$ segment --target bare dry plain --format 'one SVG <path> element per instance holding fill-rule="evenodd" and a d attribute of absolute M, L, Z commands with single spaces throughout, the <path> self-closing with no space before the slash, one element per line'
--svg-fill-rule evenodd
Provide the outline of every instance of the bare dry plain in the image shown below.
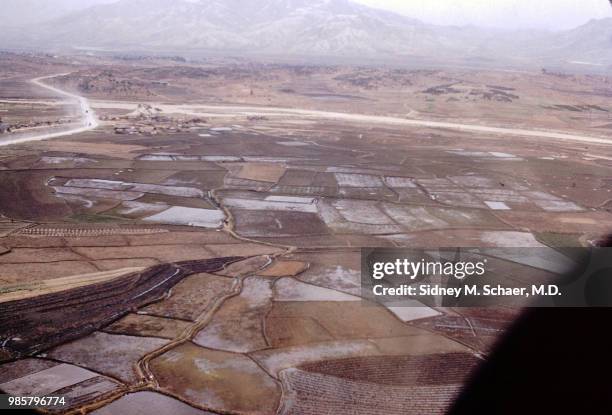
<path fill-rule="evenodd" d="M 587 246 L 612 229 L 612 79 L 590 75 L 449 69 L 418 70 L 246 63 L 227 61 L 185 62 L 171 58 L 55 57 L 1 53 L 0 64 L 0 158 L 0 390 L 16 395 L 49 394 L 70 397 L 67 413 L 137 413 L 146 401 L 149 414 L 443 413 L 473 370 L 520 311 L 506 308 L 464 309 L 441 307 L 393 308 L 376 303 L 364 308 L 360 288 L 360 247 L 556 247 Z M 54 74 L 43 83 L 86 99 L 88 107 L 29 81 Z M 497 259 L 499 269 L 531 269 L 528 264 Z M 88 125 L 88 111 L 94 112 L 100 125 Z"/>

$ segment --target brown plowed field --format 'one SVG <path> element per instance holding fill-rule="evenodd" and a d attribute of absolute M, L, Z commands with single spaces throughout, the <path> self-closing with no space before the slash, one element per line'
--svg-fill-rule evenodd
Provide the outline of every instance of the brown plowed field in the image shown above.
<path fill-rule="evenodd" d="M 3 303 L 0 318 L 0 331 L 7 339 L 0 360 L 4 361 L 38 353 L 49 348 L 78 338 L 99 329 L 123 316 L 131 310 L 145 305 L 159 298 L 168 290 L 185 277 L 194 273 L 219 271 L 227 264 L 242 259 L 238 257 L 229 257 L 198 261 L 192 261 L 176 264 L 166 264 L 153 267 L 141 273 L 133 274 L 106 282 L 27 299 Z"/>

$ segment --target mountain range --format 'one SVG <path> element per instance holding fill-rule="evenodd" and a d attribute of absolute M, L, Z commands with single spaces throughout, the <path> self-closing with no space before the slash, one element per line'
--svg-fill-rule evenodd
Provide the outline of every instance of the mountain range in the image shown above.
<path fill-rule="evenodd" d="M 457 59 L 492 59 L 497 60 L 528 59 L 534 61 L 575 62 L 582 65 L 607 66 L 612 64 L 612 18 L 591 21 L 573 30 L 557 32 L 522 31 L 512 32 L 471 27 L 435 26 L 401 15 L 368 7 L 346 0 L 121 0 L 54 0 L 52 9 L 47 0 L 2 0 L 6 20 L 11 22 L 0 27 L 0 48 L 89 48 L 138 51 L 211 52 L 233 54 L 241 53 L 292 56 L 357 57 L 363 59 L 382 57 L 402 59 L 409 57 L 443 57 Z"/>

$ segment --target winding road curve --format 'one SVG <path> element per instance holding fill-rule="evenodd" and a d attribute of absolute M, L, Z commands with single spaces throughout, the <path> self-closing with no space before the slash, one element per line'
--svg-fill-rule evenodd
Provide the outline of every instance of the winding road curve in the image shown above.
<path fill-rule="evenodd" d="M 293 117 L 335 120 L 362 123 L 392 125 L 407 127 L 419 127 L 445 129 L 492 134 L 496 135 L 530 137 L 560 141 L 568 141 L 604 145 L 612 145 L 612 139 L 565 132 L 512 128 L 427 120 L 411 119 L 388 116 L 380 116 L 360 114 L 272 107 L 221 106 L 205 105 L 158 105 L 166 112 L 177 112 L 193 115 L 224 116 L 247 116 L 251 115 Z M 87 99 L 81 96 L 67 92 L 44 83 L 44 80 L 67 74 L 57 74 L 35 78 L 29 82 L 76 102 L 81 112 L 81 126 L 67 130 L 41 134 L 37 134 L 0 139 L 0 146 L 43 140 L 77 134 L 95 129 L 99 125 L 92 107 Z M 123 107 L 132 103 L 120 102 L 98 101 L 93 106 L 104 108 L 110 108 L 116 106 Z M 216 111 L 212 114 L 202 112 L 202 110 Z"/>
<path fill-rule="evenodd" d="M 77 134 L 89 131 L 98 127 L 98 121 L 87 99 L 81 96 L 67 92 L 55 87 L 45 84 L 43 80 L 65 75 L 67 74 L 55 74 L 36 78 L 31 80 L 30 82 L 42 88 L 53 92 L 61 96 L 74 103 L 78 106 L 81 116 L 80 125 L 73 128 L 48 133 L 19 135 L 11 136 L 4 138 L 0 138 L 0 146 L 3 146 L 33 141 L 38 141 Z"/>

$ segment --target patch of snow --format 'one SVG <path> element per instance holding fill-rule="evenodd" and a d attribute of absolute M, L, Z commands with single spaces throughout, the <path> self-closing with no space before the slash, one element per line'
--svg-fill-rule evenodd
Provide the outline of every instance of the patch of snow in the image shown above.
<path fill-rule="evenodd" d="M 379 225 L 392 225 L 393 221 L 376 206 L 376 202 L 367 201 L 345 200 L 340 200 L 333 203 L 333 205 L 339 212 L 342 217 L 349 222 Z"/>
<path fill-rule="evenodd" d="M 264 199 L 267 201 L 277 202 L 296 203 L 307 204 L 311 204 L 315 203 L 316 199 L 314 198 L 297 197 L 289 196 L 269 196 Z"/>
<path fill-rule="evenodd" d="M 415 300 L 404 300 L 403 298 L 402 302 L 403 306 L 387 306 L 386 308 L 399 318 L 401 320 L 405 322 L 426 318 L 433 317 L 440 315 L 441 313 L 429 307 L 424 306 L 419 302 Z"/>
<path fill-rule="evenodd" d="M 236 198 L 228 198 L 223 200 L 225 205 L 232 208 L 250 210 L 275 211 L 287 211 L 307 213 L 317 213 L 318 211 L 317 206 L 312 203 L 301 203 L 293 201 L 291 202 L 276 201 Z"/>
<path fill-rule="evenodd" d="M 414 180 L 409 178 L 401 177 L 385 177 L 385 181 L 388 186 L 394 188 L 417 188 L 417 186 Z"/>
<path fill-rule="evenodd" d="M 174 206 L 162 212 L 144 219 L 145 221 L 159 223 L 175 225 L 182 225 L 207 228 L 215 229 L 221 226 L 225 217 L 224 213 L 219 210 L 211 210 Z"/>
<path fill-rule="evenodd" d="M 93 159 L 88 158 L 70 157 L 56 157 L 46 156 L 41 158 L 41 162 L 48 164 L 59 164 L 69 162 L 73 162 L 78 165 L 83 164 L 94 163 L 98 163 L 98 161 Z"/>
<path fill-rule="evenodd" d="M 523 247 L 544 247 L 544 245 L 537 241 L 533 235 L 533 234 L 525 232 L 509 231 L 486 231 L 481 234 L 481 241 L 500 247 L 514 247 L 518 248 Z"/>
<path fill-rule="evenodd" d="M 339 173 L 335 173 L 335 177 L 339 185 L 341 186 L 362 188 L 383 187 L 383 183 L 380 177 L 372 175 L 360 174 Z"/>
<path fill-rule="evenodd" d="M 134 201 L 127 201 L 122 203 L 122 207 L 118 211 L 119 213 L 124 215 L 137 214 L 146 214 L 159 213 L 169 208 L 169 206 L 163 203 L 153 204 L 149 203 L 145 203 Z"/>
<path fill-rule="evenodd" d="M 275 285 L 275 289 L 276 293 L 275 298 L 276 301 L 296 301 L 300 302 L 305 301 L 333 301 L 337 302 L 354 301 L 360 301 L 360 298 L 352 295 L 350 295 L 326 288 L 316 286 L 297 281 L 292 278 L 281 278 Z"/>
<path fill-rule="evenodd" d="M 308 146 L 309 144 L 301 142 L 293 141 L 289 141 L 291 142 L 278 142 L 275 144 L 291 147 Z"/>
<path fill-rule="evenodd" d="M 58 194 L 69 195 L 73 195 L 81 197 L 94 198 L 110 199 L 128 201 L 137 200 L 145 194 L 131 191 L 118 191 L 102 189 L 59 186 L 53 188 Z"/>
<path fill-rule="evenodd" d="M 231 156 L 202 156 L 200 159 L 203 161 L 219 162 L 234 161 L 241 161 L 241 157 Z"/>
<path fill-rule="evenodd" d="M 579 212 L 585 210 L 574 203 L 569 201 L 559 200 L 534 200 L 535 204 L 540 207 L 544 210 L 550 212 Z"/>
<path fill-rule="evenodd" d="M 502 202 L 494 201 L 486 201 L 484 202 L 490 209 L 495 210 L 511 210 L 509 206 L 506 204 Z"/>

